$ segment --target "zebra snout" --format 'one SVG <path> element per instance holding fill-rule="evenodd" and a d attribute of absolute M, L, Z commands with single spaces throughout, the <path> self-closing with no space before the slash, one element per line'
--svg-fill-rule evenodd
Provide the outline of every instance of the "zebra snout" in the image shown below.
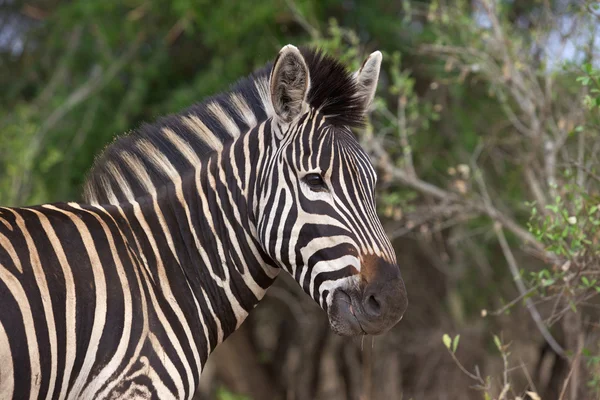
<path fill-rule="evenodd" d="M 368 265 L 363 261 L 363 268 L 361 272 L 361 282 L 357 285 L 339 289 L 334 292 L 332 305 L 329 311 L 329 318 L 333 330 L 340 335 L 351 336 L 365 334 L 378 335 L 386 332 L 399 322 L 407 308 L 408 302 L 405 285 L 397 265 L 372 256 L 368 261 Z"/>
<path fill-rule="evenodd" d="M 380 257 L 374 256 L 367 256 L 362 258 L 361 279 L 362 293 L 360 305 L 355 314 L 358 321 L 365 332 L 369 334 L 377 334 L 384 333 L 395 325 L 402 317 L 407 308 L 408 304 L 406 289 L 398 265 L 387 261 Z"/>
<path fill-rule="evenodd" d="M 363 330 L 369 334 L 380 334 L 386 332 L 399 322 L 407 309 L 408 301 L 405 286 L 399 272 L 398 266 L 389 263 L 389 268 L 398 271 L 397 273 L 385 273 L 381 276 L 365 284 L 362 296 L 361 309 L 357 310 L 356 316 Z"/>

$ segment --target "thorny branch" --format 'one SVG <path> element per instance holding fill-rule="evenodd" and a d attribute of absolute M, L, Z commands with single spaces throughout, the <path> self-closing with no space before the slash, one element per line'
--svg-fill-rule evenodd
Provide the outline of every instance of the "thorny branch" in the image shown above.
<path fill-rule="evenodd" d="M 392 160 L 378 138 L 374 137 L 371 132 L 366 134 L 371 136 L 367 138 L 365 146 L 368 147 L 372 155 L 372 160 L 376 166 L 380 168 L 389 179 L 407 186 L 423 194 L 445 202 L 450 206 L 454 204 L 459 205 L 465 210 L 490 217 L 493 221 L 498 221 L 518 237 L 526 244 L 532 247 L 538 253 L 544 255 L 545 259 L 552 260 L 555 258 L 554 254 L 547 252 L 542 244 L 530 233 L 522 227 L 510 217 L 502 213 L 491 205 L 487 205 L 482 201 L 478 199 L 468 198 L 443 189 L 437 186 L 412 176 L 402 169 L 393 165 Z"/>

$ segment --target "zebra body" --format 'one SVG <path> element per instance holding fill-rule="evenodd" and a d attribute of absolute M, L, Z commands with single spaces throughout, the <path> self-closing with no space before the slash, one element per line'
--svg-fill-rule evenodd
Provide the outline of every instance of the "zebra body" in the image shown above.
<path fill-rule="evenodd" d="M 211 351 L 240 325 L 283 268 L 327 311 L 332 328 L 341 335 L 377 334 L 388 330 L 400 319 L 406 307 L 406 294 L 392 249 L 375 214 L 373 195 L 376 174 L 348 127 L 358 123 L 373 96 L 381 55 L 372 56 L 354 77 L 333 60 L 286 45 L 277 57 L 267 80 L 260 74 L 249 81 L 253 90 L 229 93 L 227 101 L 218 98 L 187 114 L 171 117 L 145 129 L 145 134 L 118 139 L 98 160 L 85 191 L 93 206 L 73 203 L 0 209 L 0 391 L 0 398 L 141 398 L 192 398 L 202 369 Z"/>

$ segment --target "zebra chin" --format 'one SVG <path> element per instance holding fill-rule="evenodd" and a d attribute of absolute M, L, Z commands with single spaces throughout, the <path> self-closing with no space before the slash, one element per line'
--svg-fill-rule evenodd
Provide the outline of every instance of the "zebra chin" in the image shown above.
<path fill-rule="evenodd" d="M 331 328 L 334 332 L 342 336 L 379 335 L 388 331 L 402 319 L 408 305 L 406 290 L 397 265 L 381 263 L 377 277 L 368 281 L 363 278 L 360 284 L 345 288 L 338 288 L 333 292 L 331 304 L 328 310 L 328 315 Z"/>

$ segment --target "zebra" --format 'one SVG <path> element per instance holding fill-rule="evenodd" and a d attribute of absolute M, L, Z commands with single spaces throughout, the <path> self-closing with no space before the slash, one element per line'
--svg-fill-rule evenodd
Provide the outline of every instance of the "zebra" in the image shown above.
<path fill-rule="evenodd" d="M 286 45 L 273 62 L 224 93 L 180 113 L 159 120 L 113 142 L 95 162 L 84 190 L 88 203 L 59 203 L 0 210 L 0 398 L 31 399 L 190 399 L 196 391 L 202 369 L 212 351 L 241 325 L 248 313 L 256 306 L 281 270 L 286 270 L 327 313 L 332 331 L 345 336 L 384 333 L 398 323 L 407 308 L 407 296 L 394 251 L 377 216 L 374 197 L 376 172 L 350 129 L 360 125 L 374 96 L 382 58 L 380 51 L 370 55 L 356 73 L 350 74 L 342 64 L 319 51 Z"/>

